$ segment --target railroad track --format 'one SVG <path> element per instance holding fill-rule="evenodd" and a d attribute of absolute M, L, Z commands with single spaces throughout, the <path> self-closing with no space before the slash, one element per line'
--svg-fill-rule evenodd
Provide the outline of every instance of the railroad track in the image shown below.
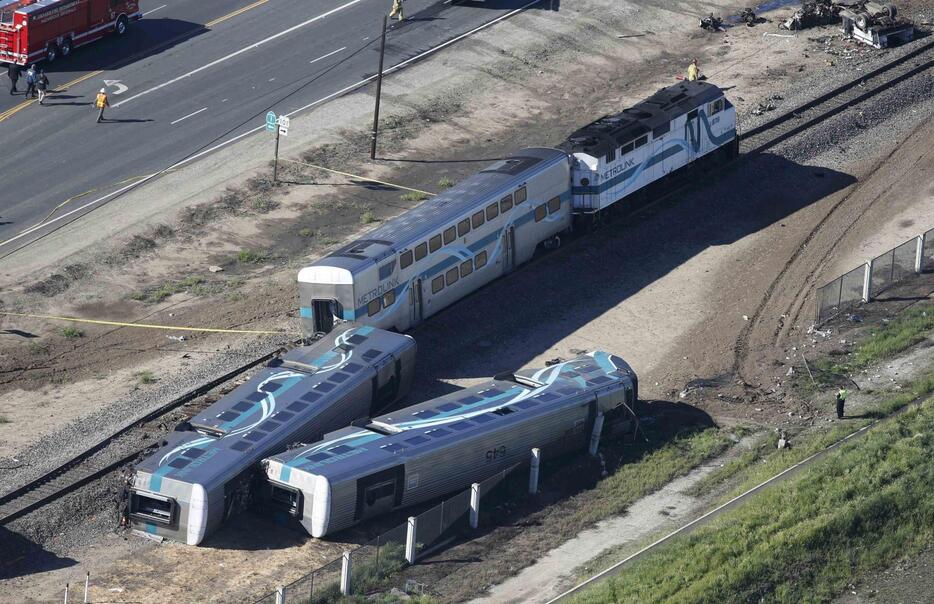
<path fill-rule="evenodd" d="M 142 417 L 124 426 L 95 445 L 42 476 L 0 497 L 0 525 L 4 525 L 113 471 L 131 461 L 147 448 L 138 446 L 119 447 L 120 438 L 136 429 L 156 420 L 250 369 L 272 358 L 276 351 L 266 354 L 191 390 Z M 117 458 L 104 454 L 112 446 L 118 447 Z"/>
<path fill-rule="evenodd" d="M 741 162 L 800 133 L 856 104 L 866 100 L 896 84 L 934 67 L 934 41 L 931 41 L 811 100 L 740 135 L 740 156 L 731 163 Z M 159 418 L 242 373 L 271 358 L 274 353 L 268 353 L 190 391 L 126 426 L 102 440 L 97 444 L 48 473 L 0 497 L 0 525 L 6 524 L 117 469 L 137 457 L 145 448 L 129 447 L 130 452 L 122 451 L 117 457 L 98 455 L 127 433 Z M 678 186 L 639 209 L 638 213 L 656 205 L 682 188 Z M 574 247 L 573 243 L 562 248 L 565 252 Z"/>

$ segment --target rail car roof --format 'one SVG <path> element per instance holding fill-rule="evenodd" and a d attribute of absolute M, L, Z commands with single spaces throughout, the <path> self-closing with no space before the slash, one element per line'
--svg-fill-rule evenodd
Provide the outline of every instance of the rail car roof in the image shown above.
<path fill-rule="evenodd" d="M 488 202 L 489 198 L 508 188 L 518 188 L 532 175 L 560 161 L 567 161 L 567 154 L 561 150 L 546 148 L 527 148 L 496 162 L 445 191 L 423 202 L 418 206 L 386 222 L 369 232 L 362 238 L 314 262 L 309 266 L 325 266 L 343 268 L 353 272 L 400 252 L 451 225 L 459 217 L 474 210 Z"/>
<path fill-rule="evenodd" d="M 280 480 L 288 481 L 292 469 L 326 476 L 334 482 L 400 463 L 429 449 L 449 445 L 477 432 L 490 429 L 492 422 L 518 422 L 530 414 L 540 413 L 569 403 L 578 405 L 581 394 L 600 388 L 633 380 L 632 370 L 622 358 L 598 351 L 549 367 L 516 372 L 520 380 L 496 379 L 373 419 L 370 426 L 378 426 L 381 433 L 368 428 L 350 427 L 327 434 L 322 441 L 273 456 L 272 460 L 281 463 Z M 522 383 L 522 377 L 542 384 L 538 387 Z"/>
<path fill-rule="evenodd" d="M 368 368 L 375 360 L 414 344 L 410 337 L 369 327 L 340 326 L 310 346 L 293 349 L 197 415 L 190 422 L 194 427 L 217 435 L 211 436 L 198 431 L 174 432 L 159 450 L 136 466 L 136 470 L 187 482 L 206 483 L 218 476 L 227 476 L 227 468 L 245 467 L 289 443 L 286 437 L 290 429 L 306 424 L 327 407 L 323 404 L 341 396 L 368 373 Z"/>
<path fill-rule="evenodd" d="M 723 96 L 722 90 L 715 85 L 701 81 L 685 81 L 661 89 L 650 97 L 619 113 L 605 116 L 574 132 L 560 148 L 570 153 L 580 152 L 595 157 L 599 157 L 645 134 L 698 107 Z"/>

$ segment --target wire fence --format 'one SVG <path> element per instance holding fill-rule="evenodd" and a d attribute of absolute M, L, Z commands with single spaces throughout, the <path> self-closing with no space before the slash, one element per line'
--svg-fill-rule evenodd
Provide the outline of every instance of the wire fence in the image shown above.
<path fill-rule="evenodd" d="M 934 270 L 934 228 L 907 241 L 840 276 L 818 289 L 816 294 L 817 306 L 817 324 L 824 323 L 843 312 L 860 304 L 871 300 L 898 283 L 919 272 Z"/>
<path fill-rule="evenodd" d="M 409 565 L 406 555 L 409 527 L 408 521 L 381 534 L 375 539 L 348 552 L 349 571 L 347 595 L 364 596 L 385 585 L 387 580 Z M 454 495 L 415 517 L 414 548 L 414 560 L 440 548 L 470 527 L 472 487 Z M 254 604 L 327 604 L 339 602 L 343 596 L 341 582 L 344 564 L 344 555 L 316 569 L 295 581 L 255 601 Z M 479 499 L 499 493 L 497 488 L 510 475 L 526 464 L 516 464 L 489 477 L 478 484 Z"/>

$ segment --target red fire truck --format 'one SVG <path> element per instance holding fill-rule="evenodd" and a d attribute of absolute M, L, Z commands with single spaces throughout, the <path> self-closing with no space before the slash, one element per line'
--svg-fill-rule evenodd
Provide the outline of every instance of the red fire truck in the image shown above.
<path fill-rule="evenodd" d="M 67 56 L 75 48 L 100 38 L 112 32 L 121 35 L 126 32 L 129 22 L 141 18 L 138 0 L 0 0 L 0 62 L 15 63 L 25 66 L 44 59 L 50 62 L 61 56 Z"/>

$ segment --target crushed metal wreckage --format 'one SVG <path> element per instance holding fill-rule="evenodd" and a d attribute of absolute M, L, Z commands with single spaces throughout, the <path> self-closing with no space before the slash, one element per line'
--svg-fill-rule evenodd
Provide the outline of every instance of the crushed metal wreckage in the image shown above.
<path fill-rule="evenodd" d="M 700 20 L 700 27 L 704 29 L 712 32 L 723 31 L 722 24 L 722 17 L 714 16 L 711 12 L 709 16 L 705 17 Z"/>

